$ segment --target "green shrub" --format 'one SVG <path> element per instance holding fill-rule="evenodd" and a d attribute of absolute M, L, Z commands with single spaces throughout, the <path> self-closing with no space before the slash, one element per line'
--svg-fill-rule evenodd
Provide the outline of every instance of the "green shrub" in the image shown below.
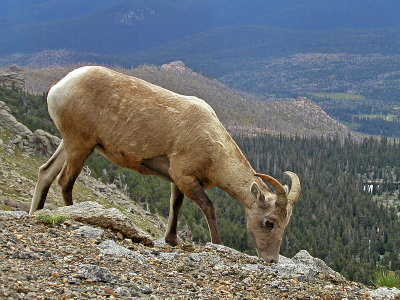
<path fill-rule="evenodd" d="M 59 215 L 43 214 L 36 216 L 35 221 L 38 223 L 42 223 L 48 225 L 55 226 L 53 225 L 59 224 L 69 219 L 69 216 Z"/>
<path fill-rule="evenodd" d="M 376 286 L 380 287 L 385 286 L 391 288 L 393 287 L 400 288 L 400 275 L 399 275 L 392 271 L 382 270 L 381 270 L 374 273 L 374 277 L 375 277 L 373 282 Z"/>

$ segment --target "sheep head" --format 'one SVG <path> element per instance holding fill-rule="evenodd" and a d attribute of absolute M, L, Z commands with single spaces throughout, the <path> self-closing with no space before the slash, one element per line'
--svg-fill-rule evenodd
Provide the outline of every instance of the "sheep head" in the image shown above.
<path fill-rule="evenodd" d="M 275 188 L 275 193 L 271 193 L 266 186 L 260 186 L 255 181 L 251 186 L 251 194 L 254 199 L 254 203 L 251 210 L 247 215 L 247 229 L 257 249 L 258 256 L 267 262 L 278 262 L 280 247 L 284 231 L 291 217 L 293 207 L 299 196 L 301 187 L 299 179 L 295 173 L 289 172 L 284 173 L 291 178 L 292 186 L 289 192 L 288 186 L 284 186 L 271 176 L 263 174 L 256 174 L 254 175 L 266 180 Z"/>

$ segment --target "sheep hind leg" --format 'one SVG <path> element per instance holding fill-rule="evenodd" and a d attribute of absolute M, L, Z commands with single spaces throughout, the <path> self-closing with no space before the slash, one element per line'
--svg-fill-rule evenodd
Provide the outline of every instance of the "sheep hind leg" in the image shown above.
<path fill-rule="evenodd" d="M 165 242 L 171 246 L 175 246 L 179 244 L 177 233 L 177 228 L 179 212 L 182 206 L 184 198 L 184 194 L 180 190 L 176 184 L 172 182 L 171 185 L 170 212 L 169 210 L 168 226 L 165 237 Z"/>
<path fill-rule="evenodd" d="M 90 149 L 69 149 L 66 154 L 66 158 L 63 166 L 61 172 L 58 177 L 58 184 L 60 185 L 63 199 L 65 206 L 73 205 L 72 192 L 73 186 L 83 167 L 85 161 L 90 155 L 93 151 L 94 147 Z"/>
<path fill-rule="evenodd" d="M 65 149 L 62 140 L 59 146 L 48 162 L 47 162 L 39 168 L 38 180 L 35 189 L 31 204 L 30 211 L 31 216 L 34 212 L 43 208 L 49 190 L 51 185 L 61 170 L 65 161 Z"/>

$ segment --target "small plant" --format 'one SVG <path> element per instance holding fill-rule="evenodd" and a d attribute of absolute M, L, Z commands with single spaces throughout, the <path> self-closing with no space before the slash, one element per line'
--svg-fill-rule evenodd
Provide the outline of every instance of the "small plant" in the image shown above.
<path fill-rule="evenodd" d="M 55 226 L 53 225 L 59 224 L 69 219 L 69 217 L 68 216 L 60 215 L 42 214 L 35 218 L 35 221 L 38 223 L 42 223 L 48 225 Z"/>
<path fill-rule="evenodd" d="M 375 277 L 373 282 L 376 286 L 380 287 L 385 286 L 391 288 L 393 287 L 400 288 L 400 275 L 399 275 L 392 271 L 382 270 L 381 270 L 374 273 L 374 277 Z"/>

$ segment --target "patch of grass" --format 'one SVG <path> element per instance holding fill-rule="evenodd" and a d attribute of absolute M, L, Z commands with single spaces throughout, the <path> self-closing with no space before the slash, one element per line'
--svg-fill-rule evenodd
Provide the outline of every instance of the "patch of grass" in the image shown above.
<path fill-rule="evenodd" d="M 40 215 L 39 215 L 35 218 L 35 222 L 53 226 L 57 224 L 59 224 L 69 219 L 69 217 L 68 216 L 60 215 L 42 214 Z"/>
<path fill-rule="evenodd" d="M 374 273 L 374 280 L 373 282 L 376 286 L 381 287 L 385 286 L 391 288 L 393 287 L 400 288 L 400 275 L 392 271 L 382 270 L 381 270 Z"/>

